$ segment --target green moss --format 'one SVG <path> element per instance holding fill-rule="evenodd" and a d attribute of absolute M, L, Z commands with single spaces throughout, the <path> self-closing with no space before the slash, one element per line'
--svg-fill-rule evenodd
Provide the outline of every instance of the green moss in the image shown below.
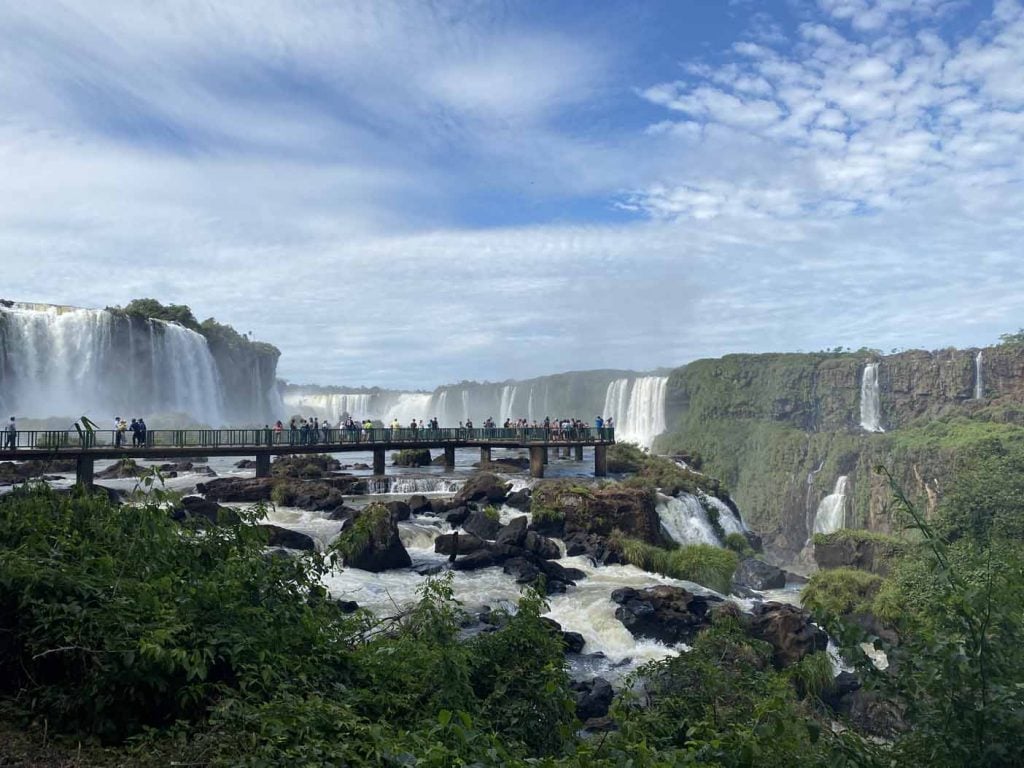
<path fill-rule="evenodd" d="M 368 544 L 372 541 L 378 542 L 382 549 L 388 545 L 392 536 L 392 527 L 391 512 L 383 503 L 375 502 L 365 508 L 355 519 L 352 525 L 343 530 L 333 546 L 342 556 L 346 562 L 350 560 L 365 549 Z"/>
<path fill-rule="evenodd" d="M 817 572 L 813 574 L 801 594 L 803 605 L 817 615 L 831 617 L 873 612 L 873 602 L 884 581 L 880 576 L 861 570 L 849 568 L 843 568 Z"/>
<path fill-rule="evenodd" d="M 497 522 L 500 518 L 500 514 L 498 508 L 492 505 L 488 505 L 483 508 L 482 512 L 484 516 L 490 520 Z"/>
<path fill-rule="evenodd" d="M 615 535 L 609 539 L 609 545 L 620 554 L 624 561 L 642 569 L 674 578 L 690 581 L 721 592 L 727 592 L 738 563 L 736 552 L 707 545 L 693 545 L 670 549 L 657 547 L 636 539 Z"/>
<path fill-rule="evenodd" d="M 832 545 L 847 541 L 858 543 L 870 542 L 877 545 L 881 545 L 891 550 L 896 555 L 902 550 L 904 543 L 899 539 L 893 536 L 863 529 L 844 529 L 826 534 L 820 533 L 814 533 L 812 540 L 815 545 Z"/>
<path fill-rule="evenodd" d="M 751 557 L 755 554 L 747 539 L 743 534 L 734 532 L 726 535 L 722 540 L 725 547 L 730 550 L 737 553 L 741 557 Z"/>

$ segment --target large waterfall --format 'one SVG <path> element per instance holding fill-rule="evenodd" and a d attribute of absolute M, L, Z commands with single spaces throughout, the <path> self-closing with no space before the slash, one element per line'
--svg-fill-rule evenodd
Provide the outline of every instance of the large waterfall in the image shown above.
<path fill-rule="evenodd" d="M 860 424 L 863 429 L 870 432 L 883 432 L 884 430 L 881 425 L 881 415 L 880 394 L 878 374 L 879 363 L 868 363 L 865 368 L 862 375 L 860 406 Z"/>
<path fill-rule="evenodd" d="M 358 420 L 369 419 L 388 424 L 395 418 L 404 428 L 414 419 L 418 422 L 432 417 L 433 396 L 428 393 L 382 392 L 366 393 L 313 393 L 293 391 L 286 393 L 284 400 L 285 407 L 289 414 L 305 417 L 316 417 L 335 425 L 345 415 Z"/>
<path fill-rule="evenodd" d="M 666 430 L 665 409 L 665 401 L 668 377 L 648 376 L 632 380 L 624 378 L 613 381 L 607 387 L 603 414 L 604 418 L 613 417 L 616 430 L 616 440 L 626 442 L 634 442 L 644 447 L 650 447 L 656 437 Z"/>
<path fill-rule="evenodd" d="M 0 399 L 5 413 L 32 418 L 89 416 L 103 425 L 115 414 L 123 417 L 184 414 L 203 424 L 218 426 L 224 422 L 224 396 L 215 362 L 203 335 L 164 321 L 118 318 L 108 311 L 14 304 L 0 309 Z"/>
<path fill-rule="evenodd" d="M 983 399 L 984 395 L 983 370 L 983 352 L 979 351 L 976 356 L 975 361 L 975 382 L 974 397 L 977 401 Z"/>
<path fill-rule="evenodd" d="M 813 533 L 829 534 L 846 526 L 846 501 L 848 485 L 848 476 L 839 476 L 832 493 L 824 498 L 818 506 L 813 525 Z"/>

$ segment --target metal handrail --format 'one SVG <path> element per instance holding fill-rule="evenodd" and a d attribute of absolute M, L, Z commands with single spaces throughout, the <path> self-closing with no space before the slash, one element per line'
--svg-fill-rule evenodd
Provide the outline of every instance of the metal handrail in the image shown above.
<path fill-rule="evenodd" d="M 357 429 L 322 428 L 315 430 L 259 428 L 219 429 L 147 430 L 141 443 L 134 442 L 134 433 L 109 430 L 86 432 L 47 430 L 19 430 L 13 433 L 3 432 L 0 453 L 16 449 L 30 449 L 60 452 L 78 452 L 95 449 L 129 450 L 163 448 L 274 448 L 290 446 L 343 446 L 390 447 L 404 444 L 430 444 L 440 446 L 447 444 L 482 443 L 498 446 L 505 444 L 518 445 L 526 443 L 595 444 L 614 444 L 614 428 L 572 428 L 564 430 L 557 428 L 441 428 L 437 429 L 385 428 Z"/>

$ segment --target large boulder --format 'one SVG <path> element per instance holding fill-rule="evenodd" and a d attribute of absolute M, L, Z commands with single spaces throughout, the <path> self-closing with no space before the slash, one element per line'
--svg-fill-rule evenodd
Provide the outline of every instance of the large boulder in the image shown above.
<path fill-rule="evenodd" d="M 610 597 L 618 605 L 615 614 L 633 636 L 654 639 L 667 644 L 673 644 L 691 641 L 697 632 L 711 623 L 711 608 L 717 603 L 722 602 L 720 598 L 696 595 L 680 587 L 661 585 L 640 590 L 628 587 L 615 590 Z"/>
<path fill-rule="evenodd" d="M 367 571 L 376 572 L 399 568 L 406 568 L 412 565 L 411 559 L 401 541 L 396 517 L 382 504 L 371 504 L 349 525 L 343 531 L 339 540 L 339 547 L 345 565 Z"/>
<path fill-rule="evenodd" d="M 429 449 L 403 449 L 399 451 L 391 454 L 392 466 L 414 467 L 431 466 L 431 455 Z"/>
<path fill-rule="evenodd" d="M 575 681 L 570 684 L 575 697 L 577 717 L 582 721 L 603 717 L 607 715 L 614 696 L 613 688 L 607 680 L 601 677 L 597 677 L 586 681 Z"/>
<path fill-rule="evenodd" d="M 399 521 L 405 521 L 409 519 L 411 515 L 411 508 L 407 503 L 399 500 L 388 502 L 386 505 L 389 510 L 395 517 Z"/>
<path fill-rule="evenodd" d="M 624 487 L 619 484 L 603 488 L 587 487 L 563 479 L 538 484 L 533 490 L 531 508 L 536 519 L 540 508 L 546 511 L 545 519 L 563 519 L 565 536 L 577 531 L 607 537 L 615 531 L 651 544 L 660 545 L 664 544 L 659 517 L 656 510 L 655 495 L 650 489 Z"/>
<path fill-rule="evenodd" d="M 307 551 L 316 551 L 315 541 L 309 536 L 300 532 L 270 524 L 259 524 L 257 527 L 267 532 L 268 538 L 268 546 Z"/>
<path fill-rule="evenodd" d="M 468 480 L 456 495 L 454 500 L 459 504 L 464 504 L 477 501 L 496 504 L 503 503 L 507 497 L 511 488 L 511 484 L 503 480 L 495 474 L 481 471 Z"/>
<path fill-rule="evenodd" d="M 340 490 L 331 484 L 317 481 L 305 481 L 279 480 L 274 487 L 271 498 L 280 505 L 294 507 L 311 511 L 331 511 L 343 505 L 344 497 Z"/>
<path fill-rule="evenodd" d="M 280 456 L 271 464 L 271 473 L 276 476 L 298 479 L 316 479 L 325 477 L 341 469 L 340 461 L 331 456 L 323 454 L 297 454 L 288 456 Z"/>
<path fill-rule="evenodd" d="M 438 536 L 434 541 L 434 549 L 436 553 L 446 555 L 466 555 L 488 547 L 487 542 L 472 534 L 454 532 Z"/>
<path fill-rule="evenodd" d="M 408 497 L 408 503 L 411 514 L 415 515 L 428 514 L 432 511 L 431 502 L 426 496 L 419 494 Z"/>
<path fill-rule="evenodd" d="M 862 532 L 845 530 L 822 536 L 815 536 L 813 548 L 814 558 L 820 569 L 854 568 L 871 572 L 881 576 L 888 576 L 892 562 L 899 552 L 900 546 L 897 541 L 878 534 L 869 534 Z"/>
<path fill-rule="evenodd" d="M 223 524 L 232 525 L 240 523 L 241 519 L 237 511 L 229 507 L 223 506 L 199 496 L 185 496 L 180 500 L 180 505 L 171 512 L 172 519 L 179 521 L 189 517 L 201 518 L 212 524 Z"/>
<path fill-rule="evenodd" d="M 461 524 L 464 530 L 483 539 L 494 540 L 502 528 L 501 524 L 496 515 L 492 516 L 485 511 L 479 510 L 473 510 Z"/>
<path fill-rule="evenodd" d="M 779 568 L 756 558 L 746 558 L 741 560 L 732 578 L 734 588 L 758 590 L 779 589 L 786 587 L 787 573 Z"/>
<path fill-rule="evenodd" d="M 208 499 L 212 501 L 250 503 L 264 501 L 270 501 L 275 480 L 271 478 L 248 478 L 226 477 L 197 484 L 196 489 Z"/>
<path fill-rule="evenodd" d="M 495 539 L 495 543 L 499 546 L 523 546 L 528 529 L 528 518 L 524 517 L 518 517 L 513 519 L 499 531 Z"/>
<path fill-rule="evenodd" d="M 116 461 L 110 466 L 105 469 L 94 474 L 94 479 L 120 479 L 135 478 L 139 476 L 144 472 L 144 468 L 140 466 L 134 461 L 130 459 L 124 459 Z"/>
<path fill-rule="evenodd" d="M 777 668 L 788 666 L 799 661 L 809 654 L 827 649 L 828 637 L 824 631 L 812 623 L 810 613 L 806 610 L 792 605 L 775 602 L 755 604 L 745 622 L 747 632 L 752 636 L 773 646 L 773 662 Z"/>
<path fill-rule="evenodd" d="M 531 492 L 529 488 L 524 488 L 510 493 L 504 503 L 509 506 L 524 512 L 529 512 L 531 505 Z"/>

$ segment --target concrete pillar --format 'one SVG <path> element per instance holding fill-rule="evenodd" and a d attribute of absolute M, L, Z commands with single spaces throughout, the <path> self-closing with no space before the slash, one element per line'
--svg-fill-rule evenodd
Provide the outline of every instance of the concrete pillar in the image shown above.
<path fill-rule="evenodd" d="M 269 453 L 263 452 L 256 454 L 256 478 L 266 478 L 270 476 L 271 457 Z"/>
<path fill-rule="evenodd" d="M 563 450 L 562 456 L 567 459 L 571 457 L 571 449 L 569 446 L 565 446 Z"/>
<path fill-rule="evenodd" d="M 455 468 L 455 446 L 445 446 L 444 451 L 444 470 L 447 472 L 453 472 Z"/>
<path fill-rule="evenodd" d="M 546 462 L 546 448 L 538 446 L 532 446 L 530 449 L 530 473 L 533 478 L 542 478 L 544 475 L 544 465 Z"/>
<path fill-rule="evenodd" d="M 584 461 L 584 445 L 576 445 L 575 448 L 575 461 L 580 462 Z"/>
<path fill-rule="evenodd" d="M 608 475 L 607 464 L 607 446 L 603 445 L 595 445 L 595 477 L 604 477 Z"/>
<path fill-rule="evenodd" d="M 94 479 L 94 458 L 87 456 L 78 456 L 76 464 L 76 481 L 78 485 L 88 488 L 92 487 Z"/>
<path fill-rule="evenodd" d="M 482 466 L 491 463 L 491 447 L 480 447 L 480 463 Z"/>
<path fill-rule="evenodd" d="M 385 448 L 375 448 L 373 451 L 373 475 L 386 475 L 385 464 Z"/>
<path fill-rule="evenodd" d="M 545 465 L 549 463 L 549 457 L 548 448 L 542 446 L 542 460 Z"/>

